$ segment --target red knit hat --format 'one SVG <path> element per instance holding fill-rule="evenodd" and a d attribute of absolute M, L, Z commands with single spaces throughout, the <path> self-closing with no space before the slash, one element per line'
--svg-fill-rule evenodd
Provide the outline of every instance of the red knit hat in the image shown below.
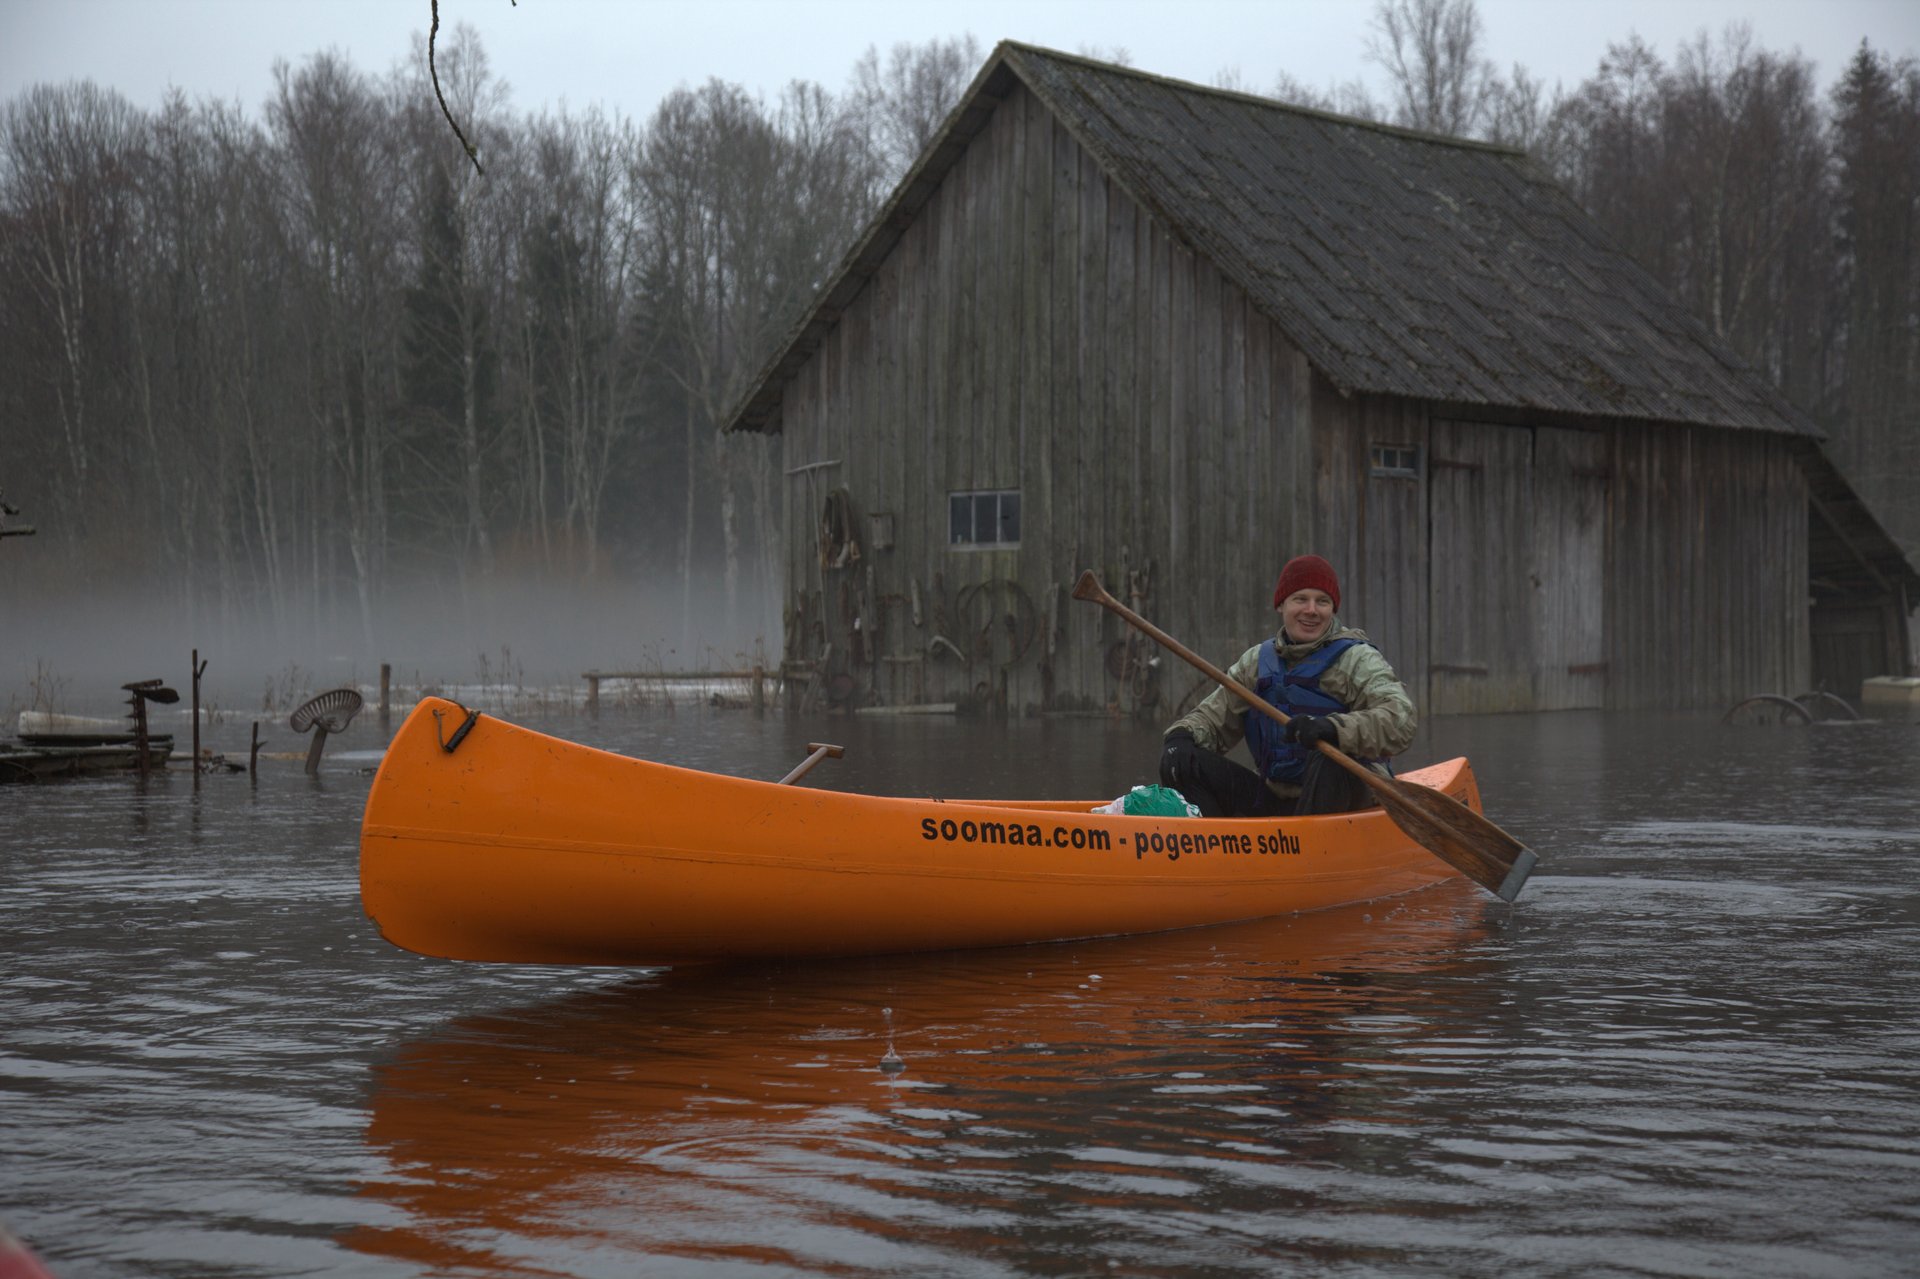
<path fill-rule="evenodd" d="M 1331 599 L 1336 613 L 1340 603 L 1340 594 L 1337 576 L 1329 562 L 1316 555 L 1302 555 L 1289 560 L 1284 567 L 1275 589 L 1274 608 L 1278 609 L 1287 597 L 1302 589 L 1315 589 L 1325 592 Z"/>

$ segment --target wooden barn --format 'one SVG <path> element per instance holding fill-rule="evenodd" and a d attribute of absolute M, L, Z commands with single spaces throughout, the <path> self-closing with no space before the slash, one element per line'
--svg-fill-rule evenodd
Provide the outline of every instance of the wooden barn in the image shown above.
<path fill-rule="evenodd" d="M 786 469 L 785 659 L 807 696 L 846 706 L 979 701 L 1022 712 L 1114 709 L 1164 715 L 1200 692 L 1195 675 L 1067 592 L 1081 569 L 1222 666 L 1272 629 L 1271 587 L 1285 558 L 1316 551 L 1341 571 L 1343 619 L 1370 632 L 1426 713 L 1725 705 L 1756 692 L 1802 693 L 1823 677 L 1852 697 L 1862 675 L 1905 673 L 1908 607 L 1920 599 L 1920 579 L 1823 457 L 1817 429 L 1605 239 L 1571 199 L 1520 152 L 1332 116 L 1012 43 L 998 46 L 939 135 L 734 411 L 728 429 L 780 432 Z"/>

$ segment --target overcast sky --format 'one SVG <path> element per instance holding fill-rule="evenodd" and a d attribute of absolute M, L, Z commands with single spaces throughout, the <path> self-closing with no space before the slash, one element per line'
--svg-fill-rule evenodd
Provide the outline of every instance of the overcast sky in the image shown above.
<path fill-rule="evenodd" d="M 440 0 L 442 35 L 457 21 L 473 25 L 520 111 L 594 103 L 643 120 L 670 89 L 718 77 L 770 96 L 791 79 L 810 79 L 837 91 L 866 47 L 972 33 L 985 50 L 1007 37 L 1067 51 L 1123 49 L 1141 70 L 1202 83 L 1231 68 L 1247 89 L 1266 90 L 1280 70 L 1317 89 L 1359 77 L 1384 98 L 1381 72 L 1364 59 L 1372 0 L 682 0 Z M 407 54 L 411 35 L 430 26 L 431 0 L 0 0 L 0 102 L 36 82 L 91 78 L 146 107 L 157 106 L 168 87 L 240 102 L 255 114 L 270 93 L 272 63 L 338 47 L 363 71 L 384 72 Z M 1780 53 L 1796 48 L 1815 62 L 1821 87 L 1829 85 L 1863 38 L 1890 54 L 1920 54 L 1920 0 L 1479 0 L 1490 55 L 1503 70 L 1521 62 L 1535 77 L 1570 88 L 1593 72 L 1607 45 L 1636 32 L 1669 59 L 1678 45 L 1704 29 L 1716 37 L 1730 22 L 1748 23 L 1760 47 Z"/>

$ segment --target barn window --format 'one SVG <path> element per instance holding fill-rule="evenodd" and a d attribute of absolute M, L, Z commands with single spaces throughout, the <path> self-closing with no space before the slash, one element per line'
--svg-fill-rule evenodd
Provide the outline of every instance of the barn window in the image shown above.
<path fill-rule="evenodd" d="M 1371 448 L 1371 474 L 1375 476 L 1417 478 L 1419 474 L 1419 449 L 1413 445 L 1387 444 L 1373 444 Z"/>
<path fill-rule="evenodd" d="M 1018 546 L 1020 538 L 1020 494 L 1018 490 L 957 492 L 949 494 L 949 547 L 1002 548 Z"/>

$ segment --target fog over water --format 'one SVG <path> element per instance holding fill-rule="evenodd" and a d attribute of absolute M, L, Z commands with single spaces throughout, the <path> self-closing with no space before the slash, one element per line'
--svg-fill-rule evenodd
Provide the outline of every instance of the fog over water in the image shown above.
<path fill-rule="evenodd" d="M 280 696 L 335 687 L 377 685 L 381 664 L 391 664 L 394 682 L 410 686 L 478 683 L 581 688 L 582 671 L 746 669 L 756 659 L 777 664 L 781 645 L 778 614 L 742 590 L 742 617 L 730 623 L 717 573 L 697 581 L 689 610 L 680 584 L 628 580 L 586 585 L 523 578 L 472 591 L 454 582 L 426 582 L 392 595 L 364 627 L 351 599 L 325 622 L 279 622 L 248 608 L 230 620 L 207 608 L 192 609 L 176 595 L 133 589 L 65 595 L 10 590 L 0 574 L 0 707 L 8 733 L 20 708 L 89 715 L 118 714 L 123 702 L 122 683 L 160 677 L 188 696 L 192 650 L 207 662 L 202 702 L 235 712 L 259 711 L 269 686 Z"/>

